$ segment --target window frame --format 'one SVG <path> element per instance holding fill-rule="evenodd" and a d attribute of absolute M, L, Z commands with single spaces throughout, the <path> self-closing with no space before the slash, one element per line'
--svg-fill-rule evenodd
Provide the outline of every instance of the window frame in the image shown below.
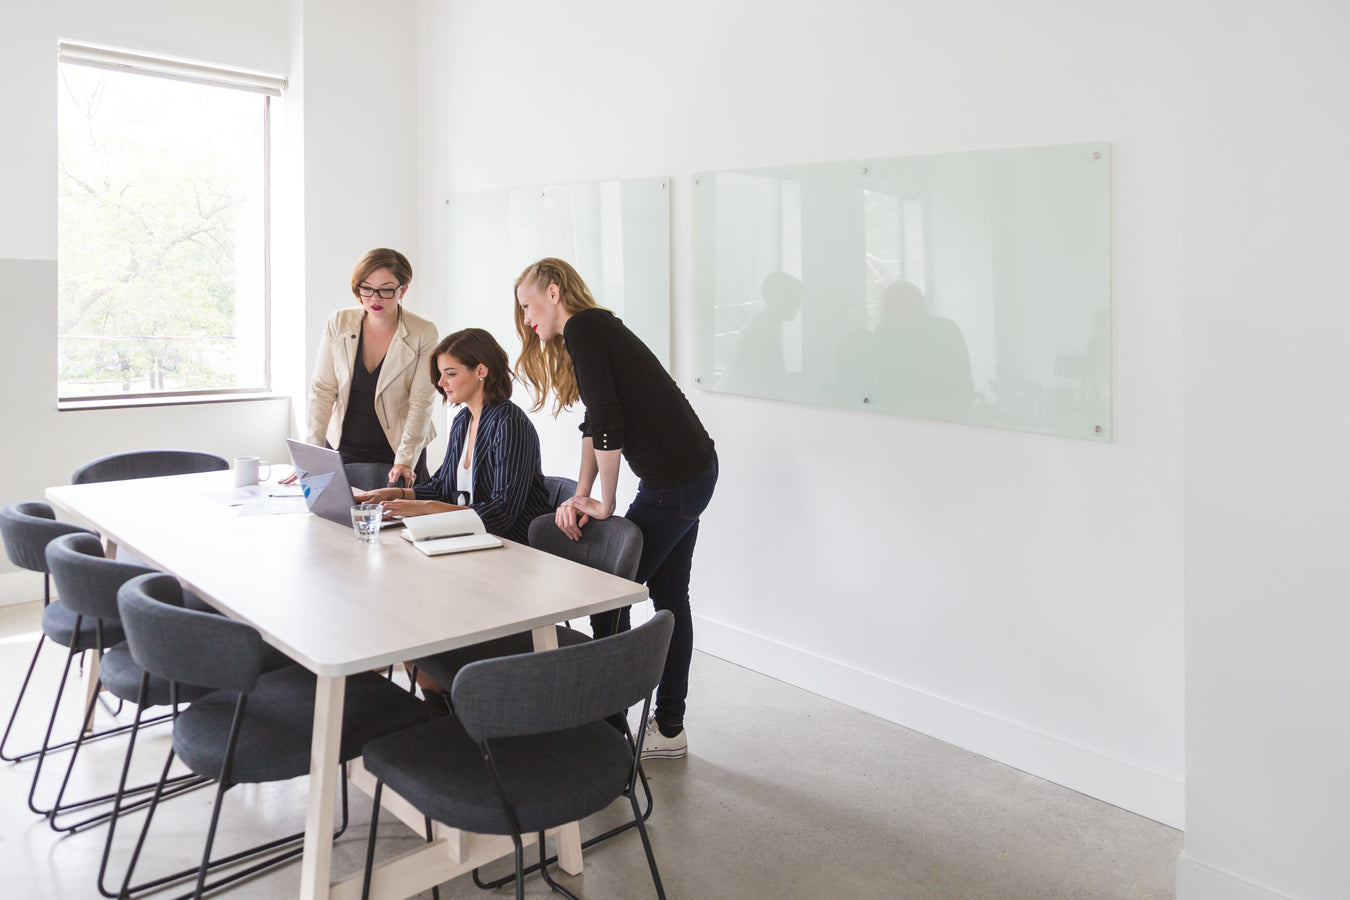
<path fill-rule="evenodd" d="M 131 406 L 171 405 L 219 400 L 235 401 L 272 395 L 272 263 L 271 259 L 272 157 L 272 99 L 282 97 L 287 83 L 283 76 L 256 71 L 204 63 L 171 56 L 150 54 L 103 45 L 62 39 L 58 43 L 58 66 L 68 64 L 222 88 L 263 95 L 262 254 L 263 332 L 262 386 L 184 390 L 125 392 L 62 395 L 58 387 L 57 398 L 58 408 L 67 409 Z"/>

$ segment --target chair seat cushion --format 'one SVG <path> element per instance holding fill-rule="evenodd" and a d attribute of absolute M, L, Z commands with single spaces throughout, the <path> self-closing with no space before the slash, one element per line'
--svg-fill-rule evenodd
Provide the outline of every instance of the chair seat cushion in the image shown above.
<path fill-rule="evenodd" d="M 633 763 L 633 751 L 624 736 L 606 723 L 599 722 L 564 731 L 492 741 L 492 753 L 523 833 L 535 832 L 586 817 L 606 807 L 625 790 Z M 478 747 L 455 718 L 444 718 L 367 744 L 362 759 L 366 768 L 425 815 L 450 826 L 487 834 L 510 834 L 511 828 Z"/>
<path fill-rule="evenodd" d="M 81 651 L 96 648 L 96 624 L 99 620 L 89 617 L 80 617 L 59 600 L 54 600 L 44 608 L 42 618 L 42 629 L 45 635 L 56 643 Z M 105 619 L 103 623 L 103 647 L 111 647 L 125 640 L 120 621 Z M 78 633 L 76 627 L 76 619 L 80 620 Z"/>
<path fill-rule="evenodd" d="M 134 703 L 138 700 L 143 671 L 132 658 L 127 644 L 123 642 L 106 652 L 100 660 L 100 678 L 103 688 L 120 700 Z M 169 682 L 163 678 L 151 677 L 144 706 L 164 706 L 171 702 Z M 212 692 L 209 688 L 183 684 L 179 684 L 177 696 L 180 703 L 189 703 Z"/>
<path fill-rule="evenodd" d="M 261 674 L 245 703 L 245 713 L 231 767 L 231 783 L 254 783 L 285 780 L 309 773 L 316 679 L 310 671 L 295 665 Z M 362 746 L 375 738 L 428 721 L 435 709 L 387 679 L 373 673 L 360 673 L 346 678 L 340 760 L 344 762 L 359 756 Z M 173 749 L 193 773 L 214 776 L 220 773 L 238 694 L 219 690 L 197 700 L 179 716 L 174 728 Z"/>
<path fill-rule="evenodd" d="M 415 660 L 414 664 L 448 690 L 459 670 L 473 662 L 505 656 L 535 652 L 531 632 L 523 632 L 517 634 L 480 643 Z M 571 628 L 560 625 L 556 627 L 559 647 L 572 646 L 591 640 L 590 636 Z"/>

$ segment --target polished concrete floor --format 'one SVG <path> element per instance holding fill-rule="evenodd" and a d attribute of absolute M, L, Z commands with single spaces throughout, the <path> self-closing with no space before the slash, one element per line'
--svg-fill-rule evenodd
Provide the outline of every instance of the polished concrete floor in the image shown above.
<path fill-rule="evenodd" d="M 1172 898 L 1175 860 L 1183 838 L 1178 831 L 704 654 L 695 654 L 691 685 L 690 757 L 679 761 L 652 761 L 647 767 L 657 805 L 648 827 L 669 898 Z M 92 897 L 106 832 L 101 827 L 58 838 L 24 805 L 35 764 L 0 764 L 0 872 L 0 897 L 39 900 Z M 286 834 L 302 827 L 307 778 L 283 784 L 237 787 L 225 795 L 221 847 Z M 172 800 L 157 815 L 138 878 L 196 864 L 210 813 L 209 789 Z M 655 897 L 638 837 L 632 831 L 587 852 L 584 876 L 559 880 L 589 900 Z M 40 604 L 0 608 L 0 708 L 7 715 L 36 640 Z M 21 750 L 37 742 L 64 652 L 48 646 L 15 740 Z M 353 790 L 350 829 L 334 848 L 334 872 L 355 872 L 363 859 L 370 812 L 369 798 Z M 217 894 L 233 898 L 284 898 L 298 894 L 299 868 L 292 863 Z M 71 790 L 89 790 L 116 776 L 125 744 L 113 739 L 90 747 Z M 386 814 L 381 820 L 380 858 L 418 844 L 419 837 Z M 168 744 L 162 725 L 138 744 L 141 777 L 152 778 Z M 485 895 L 464 877 L 441 887 L 442 898 L 513 896 L 509 887 Z M 118 829 L 111 871 L 121 873 L 134 828 Z M 596 832 L 624 811 L 616 806 L 583 824 L 583 836 Z M 54 757 L 62 763 L 43 775 L 39 796 L 51 796 L 65 757 Z M 553 896 L 534 876 L 526 884 L 527 897 Z M 58 727 L 72 728 L 79 715 L 72 705 Z"/>

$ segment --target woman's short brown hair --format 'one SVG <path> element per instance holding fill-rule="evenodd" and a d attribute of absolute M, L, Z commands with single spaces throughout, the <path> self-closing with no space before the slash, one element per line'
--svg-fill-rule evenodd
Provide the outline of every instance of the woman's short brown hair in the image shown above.
<path fill-rule="evenodd" d="M 374 272 L 380 269 L 388 269 L 398 281 L 400 286 L 406 286 L 411 283 L 413 276 L 412 266 L 406 256 L 395 250 L 387 248 L 378 248 L 369 251 L 357 263 L 352 273 L 351 288 L 353 295 L 360 299 L 358 286 Z"/>
<path fill-rule="evenodd" d="M 430 375 L 438 393 L 445 399 L 445 394 L 439 383 L 440 377 L 439 357 L 447 354 L 471 369 L 483 364 L 489 373 L 483 380 L 484 406 L 491 406 L 503 400 L 509 399 L 512 393 L 512 378 L 507 355 L 490 333 L 482 328 L 467 328 L 453 333 L 442 339 L 430 356 Z"/>

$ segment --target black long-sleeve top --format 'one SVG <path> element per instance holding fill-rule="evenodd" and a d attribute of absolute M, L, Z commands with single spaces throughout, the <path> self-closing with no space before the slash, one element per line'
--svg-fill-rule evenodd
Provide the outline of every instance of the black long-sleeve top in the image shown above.
<path fill-rule="evenodd" d="M 529 523 L 538 515 L 552 512 L 542 474 L 538 434 L 525 412 L 507 399 L 481 410 L 473 458 L 473 507 L 489 533 L 520 542 L 527 542 Z M 454 503 L 457 490 L 457 468 L 460 464 L 471 414 L 465 407 L 452 422 L 445 460 L 430 481 L 413 487 L 416 499 Z"/>
<path fill-rule="evenodd" d="M 586 413 L 580 431 L 591 439 L 595 450 L 619 450 L 645 485 L 658 489 L 683 484 L 711 469 L 716 459 L 714 444 L 686 397 L 649 348 L 607 309 L 591 308 L 571 315 L 562 330 Z"/>

